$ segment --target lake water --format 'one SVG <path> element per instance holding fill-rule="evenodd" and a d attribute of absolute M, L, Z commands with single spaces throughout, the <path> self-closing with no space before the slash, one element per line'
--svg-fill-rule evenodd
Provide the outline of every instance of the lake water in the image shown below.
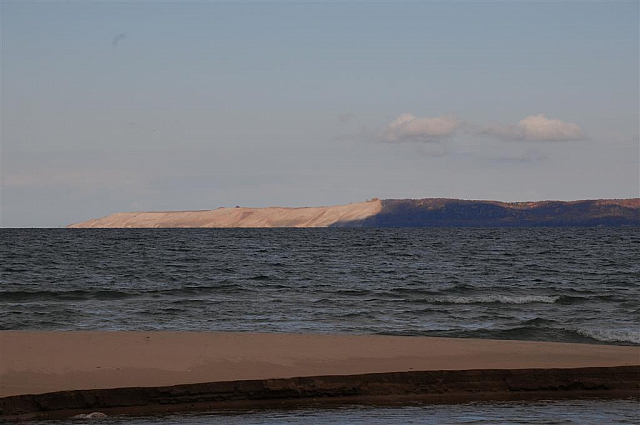
<path fill-rule="evenodd" d="M 315 424 L 320 425 L 353 424 L 382 425 L 392 424 L 449 425 L 492 425 L 509 424 L 564 425 L 570 424 L 589 425 L 637 424 L 640 411 L 637 400 L 620 400 L 614 401 L 592 400 L 575 400 L 569 401 L 508 402 L 488 403 L 473 403 L 458 405 L 422 405 L 395 407 L 352 406 L 337 408 L 308 408 L 273 410 L 253 410 L 179 414 L 156 417 L 110 417 L 102 419 L 74 419 L 56 422 L 65 425 L 150 425 L 160 423 L 164 425 L 173 424 L 196 425 L 228 425 Z M 34 425 L 49 425 L 51 421 L 34 422 Z"/>

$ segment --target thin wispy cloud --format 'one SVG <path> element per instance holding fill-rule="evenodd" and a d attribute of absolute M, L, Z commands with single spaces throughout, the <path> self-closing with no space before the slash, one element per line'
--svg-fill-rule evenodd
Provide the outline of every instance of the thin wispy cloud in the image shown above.
<path fill-rule="evenodd" d="M 126 33 L 122 32 L 113 37 L 111 43 L 114 48 L 118 46 L 119 42 L 125 39 L 126 37 Z"/>
<path fill-rule="evenodd" d="M 383 141 L 392 143 L 397 142 L 420 142 L 425 143 L 434 142 L 451 137 L 461 125 L 461 121 L 452 115 L 433 117 L 417 117 L 409 113 L 404 113 L 399 116 L 386 127 L 382 132 L 381 137 Z"/>
<path fill-rule="evenodd" d="M 534 163 L 542 161 L 548 159 L 548 154 L 541 152 L 534 152 L 531 151 L 517 154 L 506 154 L 500 155 L 494 158 L 495 161 L 509 163 L 520 163 L 524 164 L 529 163 Z"/>
<path fill-rule="evenodd" d="M 350 112 L 346 112 L 348 113 L 342 113 L 338 115 L 338 121 L 340 121 L 342 123 L 348 123 L 352 121 L 355 117 L 355 114 Z"/>
<path fill-rule="evenodd" d="M 480 134 L 490 136 L 496 137 L 507 140 L 532 141 L 570 141 L 583 139 L 584 135 L 581 129 L 577 124 L 556 119 L 549 119 L 541 114 L 528 116 L 514 125 L 504 125 L 500 124 L 488 125 L 481 129 Z"/>

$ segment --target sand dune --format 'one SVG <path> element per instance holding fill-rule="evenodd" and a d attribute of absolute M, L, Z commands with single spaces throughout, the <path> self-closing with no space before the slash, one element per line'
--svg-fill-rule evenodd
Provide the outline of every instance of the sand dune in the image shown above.
<path fill-rule="evenodd" d="M 117 213 L 101 218 L 70 225 L 69 228 L 182 228 L 196 227 L 213 228 L 263 228 L 286 227 L 327 227 L 342 221 L 349 221 L 362 220 L 380 212 L 382 206 L 379 200 L 337 206 L 293 208 L 280 207 L 258 208 L 220 208 L 213 210 L 156 212 L 133 212 Z"/>

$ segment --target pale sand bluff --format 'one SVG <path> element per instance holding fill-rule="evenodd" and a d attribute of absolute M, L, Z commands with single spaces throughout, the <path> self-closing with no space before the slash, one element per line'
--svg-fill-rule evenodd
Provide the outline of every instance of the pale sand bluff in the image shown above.
<path fill-rule="evenodd" d="M 117 213 L 104 217 L 70 225 L 69 228 L 232 228 L 317 227 L 328 227 L 338 222 L 362 220 L 375 215 L 382 210 L 382 201 L 375 199 L 371 201 L 338 206 L 293 208 L 281 207 L 255 208 L 238 207 L 234 208 L 220 208 L 213 210 L 188 211 L 148 212 L 131 212 Z"/>

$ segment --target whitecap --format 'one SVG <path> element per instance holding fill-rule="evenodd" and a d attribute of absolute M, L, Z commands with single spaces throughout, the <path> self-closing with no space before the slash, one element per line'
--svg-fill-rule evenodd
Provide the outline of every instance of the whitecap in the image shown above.
<path fill-rule="evenodd" d="M 85 414 L 79 414 L 72 417 L 72 419 L 98 419 L 105 418 L 108 416 L 107 415 L 101 412 L 91 412 L 93 413 Z"/>
<path fill-rule="evenodd" d="M 584 336 L 603 342 L 619 342 L 640 344 L 640 332 L 636 331 L 624 330 L 583 329 L 575 329 L 576 332 Z"/>

